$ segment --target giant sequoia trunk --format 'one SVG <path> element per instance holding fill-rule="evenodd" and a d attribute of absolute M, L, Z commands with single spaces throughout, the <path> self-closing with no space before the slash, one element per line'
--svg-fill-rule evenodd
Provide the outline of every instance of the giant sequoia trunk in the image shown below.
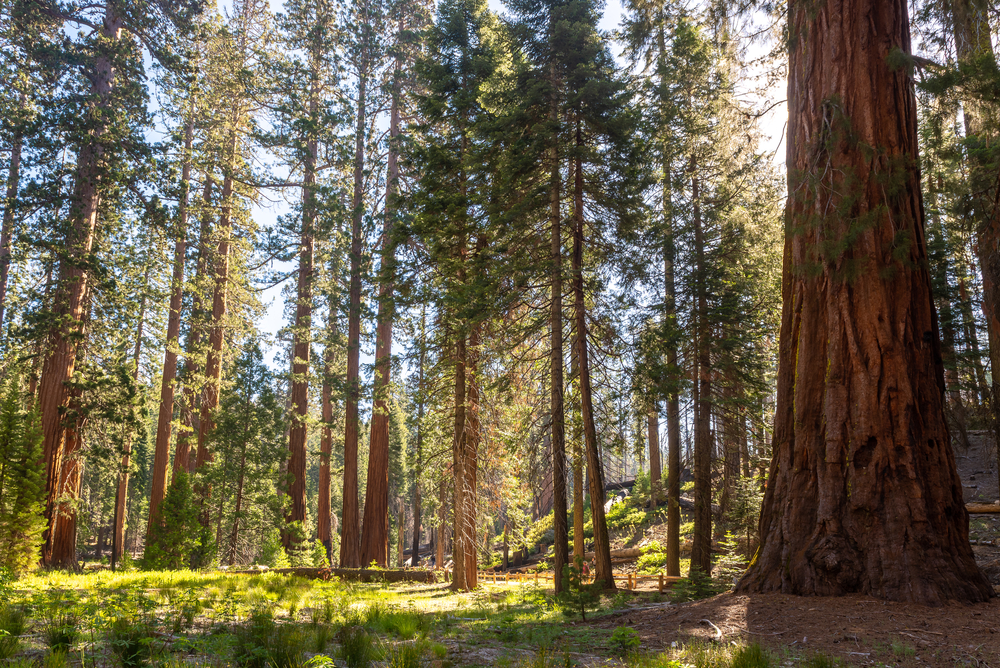
<path fill-rule="evenodd" d="M 53 306 L 55 323 L 49 337 L 38 388 L 38 404 L 41 415 L 43 435 L 43 457 L 46 463 L 45 512 L 47 522 L 41 561 L 46 566 L 64 565 L 67 551 L 61 547 L 71 543 L 75 551 L 75 536 L 66 536 L 67 522 L 56 522 L 67 444 L 63 416 L 69 401 L 67 383 L 73 375 L 80 336 L 83 328 L 84 304 L 90 277 L 90 256 L 97 222 L 101 193 L 107 124 L 116 72 L 112 55 L 121 39 L 123 23 L 113 4 L 108 3 L 100 36 L 108 51 L 97 56 L 94 71 L 89 74 L 96 103 L 87 113 L 87 120 L 94 125 L 85 136 L 77 158 L 74 192 L 64 245 L 59 262 L 59 274 Z M 75 553 L 69 561 L 75 566 Z M 72 524 L 75 533 L 75 510 Z"/>
<path fill-rule="evenodd" d="M 375 372 L 373 385 L 374 405 L 371 424 L 365 511 L 361 549 L 362 563 L 366 566 L 373 562 L 383 567 L 387 566 L 388 533 L 389 439 L 389 397 L 391 382 L 391 354 L 394 313 L 393 299 L 395 264 L 395 245 L 393 237 L 399 170 L 398 146 L 401 118 L 399 105 L 401 68 L 401 60 L 396 58 L 390 117 L 390 139 L 387 164 L 386 205 L 384 215 L 378 313 L 376 327 Z"/>
<path fill-rule="evenodd" d="M 882 598 L 938 605 L 948 600 L 983 601 L 993 596 L 992 587 L 976 566 L 968 540 L 968 518 L 943 413 L 943 378 L 937 322 L 931 299 L 919 178 L 915 99 L 906 68 L 891 67 L 887 61 L 893 49 L 910 52 L 906 0 L 796 0 L 789 7 L 790 40 L 788 153 L 789 187 L 783 277 L 783 304 L 773 455 L 761 518 L 761 547 L 737 591 L 776 591 L 804 595 L 837 595 L 858 592 Z"/>
<path fill-rule="evenodd" d="M 346 388 L 342 528 L 340 551 L 340 566 L 344 568 L 361 568 L 358 474 L 358 444 L 360 383 L 359 379 L 360 347 L 362 234 L 362 224 L 364 212 L 364 181 L 367 77 L 362 69 L 358 85 L 352 212 L 352 223 L 350 269 Z"/>

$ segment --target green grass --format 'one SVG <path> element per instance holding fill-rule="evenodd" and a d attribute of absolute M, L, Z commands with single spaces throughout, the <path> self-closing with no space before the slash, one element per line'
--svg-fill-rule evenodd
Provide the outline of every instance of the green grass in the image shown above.
<path fill-rule="evenodd" d="M 138 668 L 149 665 L 176 668 L 193 665 L 247 668 L 330 668 L 334 665 L 367 668 L 377 664 L 392 668 L 504 665 L 514 668 L 540 666 L 590 665 L 607 664 L 640 668 L 676 668 L 684 664 L 699 668 L 759 668 L 776 664 L 760 648 L 686 645 L 662 654 L 649 654 L 624 630 L 613 644 L 608 629 L 568 621 L 550 593 L 530 582 L 518 586 L 488 585 L 473 593 L 456 594 L 443 585 L 371 584 L 312 581 L 269 573 L 254 575 L 185 572 L 115 573 L 105 572 L 80 574 L 40 573 L 19 580 L 11 591 L 10 607 L 0 610 L 0 627 L 34 639 L 14 645 L 2 668 L 29 663 L 35 668 L 67 668 L 71 666 Z M 603 597 L 594 618 L 614 610 L 663 599 L 659 595 L 630 593 Z M 27 610 L 22 624 L 5 622 L 7 611 Z M 832 668 L 836 663 L 812 666 Z M 902 645 L 897 655 L 907 656 Z"/>

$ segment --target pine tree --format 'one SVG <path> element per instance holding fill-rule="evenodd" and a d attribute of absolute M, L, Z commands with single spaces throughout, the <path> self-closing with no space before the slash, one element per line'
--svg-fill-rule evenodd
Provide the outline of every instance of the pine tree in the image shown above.
<path fill-rule="evenodd" d="M 155 523 L 148 535 L 143 560 L 144 567 L 150 569 L 181 569 L 189 566 L 192 553 L 198 548 L 201 529 L 198 519 L 198 510 L 188 473 L 184 470 L 175 472 L 159 509 L 159 522 Z"/>
<path fill-rule="evenodd" d="M 41 456 L 41 435 L 40 418 L 36 410 L 26 410 L 23 405 L 23 391 L 16 375 L 7 381 L 0 397 L 0 567 L 19 575 L 35 567 L 38 561 L 45 521 L 42 515 L 44 496 L 44 466 Z"/>

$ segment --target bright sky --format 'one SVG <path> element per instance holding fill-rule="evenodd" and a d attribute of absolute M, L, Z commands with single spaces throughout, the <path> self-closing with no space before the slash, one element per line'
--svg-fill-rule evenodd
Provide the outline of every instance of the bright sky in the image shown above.
<path fill-rule="evenodd" d="M 761 148 L 774 156 L 774 163 L 779 166 L 783 165 L 785 156 L 783 147 L 784 127 L 787 116 L 786 104 L 782 103 L 773 107 L 761 122 L 762 130 L 767 137 Z M 285 301 L 281 294 L 281 285 L 262 292 L 261 298 L 267 309 L 266 313 L 258 324 L 261 332 L 275 341 L 276 333 L 287 324 L 284 313 Z M 266 206 L 258 207 L 253 215 L 262 227 L 275 223 L 278 216 L 286 212 L 289 207 L 276 195 L 270 195 L 271 199 L 277 201 Z M 611 31 L 619 27 L 623 12 L 621 0 L 606 0 L 605 12 L 599 26 L 602 30 Z M 276 367 L 286 364 L 283 352 L 273 345 L 271 349 L 272 364 Z M 784 83 L 780 82 L 768 97 L 779 101 L 784 98 Z M 504 7 L 502 0 L 489 0 L 489 6 L 494 12 L 503 13 Z M 373 351 L 362 348 L 362 365 L 371 364 L 373 360 Z M 272 6 L 277 6 L 277 2 L 272 0 Z"/>

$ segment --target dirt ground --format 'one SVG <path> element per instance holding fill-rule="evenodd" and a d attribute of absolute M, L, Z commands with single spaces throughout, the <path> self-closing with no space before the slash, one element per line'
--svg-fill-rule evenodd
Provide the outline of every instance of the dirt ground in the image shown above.
<path fill-rule="evenodd" d="M 789 667 L 816 653 L 838 658 L 853 665 L 950 666 L 1000 667 L 1000 599 L 974 606 L 955 604 L 938 608 L 882 601 L 862 596 L 830 598 L 810 598 L 776 594 L 746 596 L 727 593 L 703 601 L 631 611 L 603 618 L 595 626 L 609 630 L 626 625 L 639 633 L 645 648 L 652 651 L 668 650 L 673 644 L 697 640 L 728 643 L 734 641 L 757 642 L 777 652 Z"/>
<path fill-rule="evenodd" d="M 974 606 L 957 604 L 936 608 L 877 600 L 869 597 L 810 598 L 776 594 L 749 596 L 725 594 L 706 600 L 680 605 L 665 605 L 604 617 L 594 625 L 611 630 L 621 625 L 636 629 L 648 650 L 665 650 L 678 643 L 699 639 L 709 642 L 755 641 L 778 652 L 787 667 L 819 652 L 854 665 L 1000 667 L 1000 598 Z M 966 502 L 992 503 L 999 498 L 995 448 L 987 432 L 970 432 L 970 448 L 963 449 L 956 438 L 956 457 Z M 969 534 L 978 563 L 1000 592 L 1000 515 L 972 515 Z"/>

